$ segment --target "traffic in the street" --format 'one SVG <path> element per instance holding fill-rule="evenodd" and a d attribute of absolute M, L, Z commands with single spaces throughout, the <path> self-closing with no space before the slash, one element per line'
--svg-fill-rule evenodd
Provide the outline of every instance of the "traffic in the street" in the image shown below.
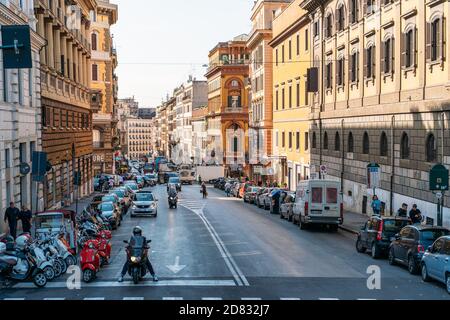
<path fill-rule="evenodd" d="M 220 178 L 181 183 L 177 167 L 164 164 L 171 172 L 143 173 L 144 163 L 130 160 L 129 170 L 121 175 L 100 175 L 96 177 L 96 193 L 80 202 L 77 213 L 69 208 L 35 214 L 31 232 L 2 237 L 0 244 L 1 282 L 0 299 L 63 300 L 97 299 L 114 300 L 132 299 L 139 300 L 246 300 L 341 300 L 450 299 L 447 264 L 450 239 L 448 229 L 412 223 L 408 218 L 370 217 L 358 235 L 337 228 L 344 219 L 338 197 L 338 183 L 322 180 L 301 184 L 295 193 L 278 186 L 257 186 L 250 181 Z M 328 214 L 315 220 L 314 213 L 326 206 Z M 318 194 L 318 189 L 327 189 L 325 198 Z"/>

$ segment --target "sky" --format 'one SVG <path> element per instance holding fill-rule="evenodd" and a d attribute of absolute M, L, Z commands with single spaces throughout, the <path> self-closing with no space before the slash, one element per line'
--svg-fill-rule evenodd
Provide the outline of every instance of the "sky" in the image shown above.
<path fill-rule="evenodd" d="M 135 96 L 141 107 L 157 107 L 167 94 L 171 94 L 174 88 L 186 81 L 191 74 L 199 80 L 204 78 L 206 68 L 202 66 L 208 63 L 208 53 L 218 42 L 227 41 L 240 34 L 250 32 L 251 28 L 250 15 L 254 0 L 173 0 L 169 1 L 141 0 L 109 0 L 118 5 L 118 23 L 112 27 L 115 45 L 118 53 L 118 67 L 116 71 L 119 78 L 119 98 Z"/>

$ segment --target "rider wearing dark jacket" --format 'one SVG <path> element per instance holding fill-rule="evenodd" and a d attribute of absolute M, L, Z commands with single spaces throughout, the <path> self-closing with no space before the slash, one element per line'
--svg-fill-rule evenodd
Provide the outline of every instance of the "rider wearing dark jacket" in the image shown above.
<path fill-rule="evenodd" d="M 142 234 L 142 228 L 138 226 L 133 229 L 133 235 L 131 238 L 129 243 L 135 242 L 135 238 L 139 237 L 143 238 L 143 241 L 136 241 L 139 242 L 144 243 L 145 246 L 146 244 L 146 239 Z M 146 260 L 145 262 L 149 272 L 152 275 L 154 283 L 155 282 L 159 281 L 158 280 L 157 276 L 156 276 L 153 268 L 147 256 Z M 118 280 L 120 282 L 122 282 L 124 277 L 128 271 L 129 267 L 129 263 L 127 258 L 126 261 L 124 265 L 120 276 Z"/>

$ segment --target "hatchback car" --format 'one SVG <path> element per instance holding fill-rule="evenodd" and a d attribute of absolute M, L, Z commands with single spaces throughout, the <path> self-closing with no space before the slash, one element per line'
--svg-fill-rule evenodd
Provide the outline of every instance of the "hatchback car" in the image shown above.
<path fill-rule="evenodd" d="M 259 201 L 263 199 L 261 197 L 267 190 L 267 188 L 260 188 L 257 193 L 255 197 L 255 199 L 254 204 L 259 208 L 263 207 L 262 206 L 261 202 Z"/>
<path fill-rule="evenodd" d="M 421 266 L 422 279 L 427 282 L 433 279 L 446 284 L 446 290 L 450 295 L 450 236 L 446 236 L 440 238 L 431 246 L 426 250 L 422 259 Z"/>
<path fill-rule="evenodd" d="M 368 248 L 371 252 L 372 258 L 376 259 L 383 255 L 387 255 L 391 242 L 395 239 L 395 235 L 399 233 L 403 228 L 411 224 L 410 220 L 408 218 L 396 217 L 386 217 L 372 216 L 361 229 L 358 235 L 356 243 L 356 250 L 361 253 L 365 253 Z"/>
<path fill-rule="evenodd" d="M 111 226 L 112 230 L 116 230 L 119 225 L 120 227 L 121 223 L 120 213 L 118 210 L 116 205 L 112 202 L 103 202 L 98 206 L 98 210 L 101 212 L 101 216 L 107 220 Z"/>
<path fill-rule="evenodd" d="M 411 274 L 416 274 L 420 269 L 422 258 L 425 252 L 425 249 L 432 245 L 438 238 L 449 235 L 450 233 L 448 229 L 441 227 L 435 227 L 427 225 L 426 226 L 420 225 L 412 225 L 404 228 L 395 236 L 395 240 L 391 243 L 389 251 L 389 264 L 394 265 L 397 263 L 407 266 L 408 270 Z"/>
<path fill-rule="evenodd" d="M 181 192 L 182 185 L 181 187 L 181 181 L 179 177 L 170 177 L 167 186 L 167 193 L 172 185 L 173 186 L 177 189 L 176 190 Z"/>
<path fill-rule="evenodd" d="M 146 216 L 150 215 L 156 217 L 158 209 L 157 206 L 157 200 L 151 192 L 137 192 L 131 206 L 131 211 L 130 213 L 131 217 L 139 216 L 143 215 Z"/>
<path fill-rule="evenodd" d="M 292 221 L 293 215 L 293 206 L 295 202 L 295 192 L 286 192 L 280 206 L 280 218 L 283 219 L 287 219 L 288 221 Z"/>
<path fill-rule="evenodd" d="M 247 203 L 253 204 L 255 200 L 257 193 L 261 188 L 252 186 L 249 186 L 246 190 L 243 197 L 244 202 L 249 202 Z"/>

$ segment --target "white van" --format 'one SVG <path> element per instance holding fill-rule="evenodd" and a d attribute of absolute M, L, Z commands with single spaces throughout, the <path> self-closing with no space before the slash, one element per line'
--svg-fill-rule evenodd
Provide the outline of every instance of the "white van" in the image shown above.
<path fill-rule="evenodd" d="M 334 231 L 338 231 L 338 225 L 343 224 L 343 206 L 340 182 L 332 180 L 307 180 L 300 182 L 297 188 L 296 193 L 295 203 L 293 207 L 293 220 L 298 222 L 301 229 L 305 229 L 310 224 L 317 224 L 328 225 Z"/>

